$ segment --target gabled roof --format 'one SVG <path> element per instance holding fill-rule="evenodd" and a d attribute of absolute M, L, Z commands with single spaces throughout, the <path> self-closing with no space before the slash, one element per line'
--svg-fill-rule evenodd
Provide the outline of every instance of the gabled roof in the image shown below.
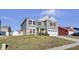
<path fill-rule="evenodd" d="M 73 27 L 64 27 L 68 30 L 71 31 L 75 31 Z"/>
<path fill-rule="evenodd" d="M 25 23 L 27 19 L 28 19 L 30 18 L 26 18 L 22 21 L 21 26 Z"/>
<path fill-rule="evenodd" d="M 58 26 L 61 28 L 69 31 L 76 31 L 71 27 L 62 27 Z"/>
<path fill-rule="evenodd" d="M 57 27 L 60 28 L 67 30 L 66 28 L 59 26 Z"/>
<path fill-rule="evenodd" d="M 57 20 L 53 17 L 45 16 L 41 18 L 37 21 L 44 21 L 49 20 L 53 22 L 57 22 Z"/>

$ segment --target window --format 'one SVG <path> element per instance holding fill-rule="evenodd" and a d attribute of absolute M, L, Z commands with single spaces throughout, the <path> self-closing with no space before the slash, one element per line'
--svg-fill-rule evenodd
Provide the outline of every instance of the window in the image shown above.
<path fill-rule="evenodd" d="M 51 21 L 50 26 L 56 26 L 56 23 L 52 23 Z"/>
<path fill-rule="evenodd" d="M 32 29 L 30 29 L 30 33 L 32 33 Z"/>
<path fill-rule="evenodd" d="M 54 23 L 50 22 L 50 26 L 54 25 L 52 24 Z"/>
<path fill-rule="evenodd" d="M 32 24 L 32 20 L 28 20 L 30 21 L 27 23 Z"/>
<path fill-rule="evenodd" d="M 33 21 L 33 25 L 36 25 L 36 23 L 37 22 Z"/>
<path fill-rule="evenodd" d="M 56 26 L 56 23 L 54 23 L 54 26 Z"/>
<path fill-rule="evenodd" d="M 35 29 L 33 29 L 33 33 L 35 33 Z"/>
<path fill-rule="evenodd" d="M 41 22 L 38 22 L 38 25 L 41 25 Z"/>

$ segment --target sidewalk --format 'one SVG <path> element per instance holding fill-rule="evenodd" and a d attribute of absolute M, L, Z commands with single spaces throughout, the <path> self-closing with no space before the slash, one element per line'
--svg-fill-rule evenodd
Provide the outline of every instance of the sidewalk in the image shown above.
<path fill-rule="evenodd" d="M 78 42 L 79 42 L 79 39 L 69 38 L 71 37 L 60 36 L 56 36 L 59 38 L 60 38 L 73 41 Z"/>
<path fill-rule="evenodd" d="M 48 49 L 49 50 L 63 50 L 74 47 L 79 45 L 79 39 L 76 39 L 68 37 L 60 36 L 58 36 L 56 37 L 60 38 L 73 41 L 76 43 L 70 44 L 69 44 L 57 47 Z"/>
<path fill-rule="evenodd" d="M 79 43 L 72 43 L 74 44 L 70 44 L 62 46 L 49 49 L 50 50 L 63 50 L 74 47 L 79 45 Z"/>

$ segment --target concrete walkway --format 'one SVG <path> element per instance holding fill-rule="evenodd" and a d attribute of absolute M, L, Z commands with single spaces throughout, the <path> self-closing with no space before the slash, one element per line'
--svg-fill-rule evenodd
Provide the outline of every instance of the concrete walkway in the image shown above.
<path fill-rule="evenodd" d="M 50 50 L 63 50 L 74 47 L 79 45 L 79 43 L 74 43 L 72 44 L 64 45 L 62 46 L 49 49 Z"/>
<path fill-rule="evenodd" d="M 59 38 L 60 38 L 73 41 L 75 42 L 79 42 L 79 39 L 69 38 L 71 37 L 60 36 L 56 36 Z"/>
<path fill-rule="evenodd" d="M 60 36 L 58 36 L 56 37 L 64 39 L 69 40 L 76 42 L 72 44 L 69 44 L 57 47 L 48 49 L 49 50 L 63 50 L 74 47 L 79 45 L 79 39 L 69 38 L 71 37 Z"/>

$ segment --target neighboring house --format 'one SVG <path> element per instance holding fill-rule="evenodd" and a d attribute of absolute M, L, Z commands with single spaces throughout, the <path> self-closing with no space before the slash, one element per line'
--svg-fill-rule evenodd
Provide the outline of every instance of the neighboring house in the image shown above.
<path fill-rule="evenodd" d="M 58 35 L 68 35 L 68 30 L 63 27 L 58 27 Z"/>
<path fill-rule="evenodd" d="M 5 36 L 3 35 L 7 36 L 11 35 L 11 28 L 8 26 L 1 26 L 0 33 L 0 35 Z"/>
<path fill-rule="evenodd" d="M 73 27 L 65 27 L 68 31 L 68 35 L 70 35 L 74 34 L 75 30 Z"/>
<path fill-rule="evenodd" d="M 46 16 L 38 20 L 35 20 L 27 18 L 22 22 L 21 27 L 21 31 L 23 34 L 24 35 L 43 35 L 56 36 L 58 35 L 58 24 L 54 17 L 50 17 Z"/>
<path fill-rule="evenodd" d="M 74 34 L 75 30 L 71 27 L 58 27 L 59 36 L 60 35 L 70 35 Z"/>

